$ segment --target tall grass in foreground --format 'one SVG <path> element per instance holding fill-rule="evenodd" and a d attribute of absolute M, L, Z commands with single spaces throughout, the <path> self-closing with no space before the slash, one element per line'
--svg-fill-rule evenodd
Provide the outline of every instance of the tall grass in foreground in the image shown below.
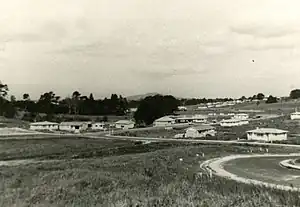
<path fill-rule="evenodd" d="M 0 167 L 0 206 L 14 206 L 19 207 L 28 206 L 52 206 L 56 207 L 65 206 L 71 207 L 106 206 L 152 206 L 191 206 L 208 207 L 213 206 L 222 207 L 237 206 L 241 207 L 274 206 L 300 206 L 299 193 L 269 189 L 264 187 L 241 184 L 218 177 L 209 178 L 205 175 L 199 177 L 199 162 L 214 157 L 248 152 L 249 147 L 239 146 L 213 145 L 196 145 L 156 150 L 146 153 L 132 154 L 95 158 L 83 160 L 64 160 L 46 163 L 33 164 L 15 167 Z M 271 148 L 269 152 L 287 152 L 286 148 Z M 195 156 L 201 152 L 205 153 L 205 157 Z M 254 151 L 258 152 L 258 148 L 253 147 Z M 183 159 L 182 163 L 179 158 Z"/>

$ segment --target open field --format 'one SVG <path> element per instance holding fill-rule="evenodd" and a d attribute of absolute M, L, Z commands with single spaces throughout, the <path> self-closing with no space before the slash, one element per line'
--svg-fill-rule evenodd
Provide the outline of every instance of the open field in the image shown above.
<path fill-rule="evenodd" d="M 1 179 L 0 184 L 0 206 L 50 206 L 138 206 L 184 206 L 239 206 L 243 207 L 270 206 L 298 206 L 300 202 L 298 195 L 294 193 L 284 192 L 261 187 L 238 184 L 233 181 L 215 177 L 211 179 L 205 176 L 201 179 L 195 176 L 199 171 L 199 163 L 207 159 L 226 155 L 247 153 L 249 146 L 208 145 L 176 143 L 152 143 L 145 145 L 135 142 L 108 140 L 97 140 L 69 138 L 61 139 L 27 140 L 0 141 L 0 147 L 1 157 L 7 159 L 19 159 L 23 158 L 48 159 L 47 163 L 26 164 L 17 166 L 0 166 Z M 278 153 L 297 152 L 298 149 L 270 147 L 269 153 Z M 252 147 L 254 153 L 259 153 L 259 148 Z M 70 159 L 75 153 L 79 159 Z M 121 146 L 123 150 L 116 150 Z M 203 152 L 206 157 L 201 157 Z"/>

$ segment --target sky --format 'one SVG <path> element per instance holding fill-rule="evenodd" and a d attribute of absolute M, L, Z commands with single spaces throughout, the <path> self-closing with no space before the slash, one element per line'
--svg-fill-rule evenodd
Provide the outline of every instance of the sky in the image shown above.
<path fill-rule="evenodd" d="M 42 92 L 53 91 L 64 98 L 76 90 L 86 95 L 93 93 L 95 97 L 101 98 L 115 93 L 127 96 L 155 92 L 182 97 L 233 97 L 250 96 L 259 92 L 280 96 L 288 95 L 291 90 L 300 87 L 300 2 L 296 0 L 211 0 L 207 1 L 201 0 L 87 0 L 12 0 L 8 1 L 0 0 L 0 80 L 9 86 L 11 94 L 21 98 L 23 93 L 29 93 L 32 98 L 38 98 Z"/>

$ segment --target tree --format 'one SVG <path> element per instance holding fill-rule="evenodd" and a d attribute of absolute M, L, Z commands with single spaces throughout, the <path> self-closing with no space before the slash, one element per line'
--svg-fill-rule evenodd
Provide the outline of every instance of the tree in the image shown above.
<path fill-rule="evenodd" d="M 258 100 L 263 100 L 265 96 L 263 93 L 258 93 L 257 96 L 256 96 Z"/>
<path fill-rule="evenodd" d="M 7 95 L 9 90 L 7 85 L 0 82 L 0 96 L 1 98 L 5 98 Z"/>
<path fill-rule="evenodd" d="M 89 100 L 94 101 L 94 98 L 92 92 L 89 97 Z"/>
<path fill-rule="evenodd" d="M 55 111 L 55 105 L 56 105 L 60 104 L 58 102 L 60 98 L 59 96 L 55 96 L 57 95 L 53 92 L 52 91 L 45 93 L 41 95 L 39 101 L 37 102 L 38 110 L 40 113 L 53 114 Z"/>
<path fill-rule="evenodd" d="M 72 95 L 72 99 L 74 111 L 75 114 L 79 114 L 79 107 L 80 97 L 81 95 L 78 91 L 74 91 Z"/>
<path fill-rule="evenodd" d="M 23 94 L 23 100 L 27 101 L 30 100 L 30 95 L 28 93 L 24 93 L 26 94 Z"/>
<path fill-rule="evenodd" d="M 296 99 L 300 98 L 300 89 L 295 89 L 291 91 L 290 94 L 290 98 L 295 99 Z"/>
<path fill-rule="evenodd" d="M 267 100 L 266 102 L 267 104 L 276 103 L 278 102 L 277 97 L 272 97 L 274 96 L 270 95 Z"/>
<path fill-rule="evenodd" d="M 156 95 L 154 96 L 149 96 L 142 100 L 137 110 L 134 115 L 137 124 L 144 124 L 148 125 L 152 124 L 154 120 L 163 116 L 173 114 L 177 109 L 181 102 L 172 96 L 166 96 Z"/>
<path fill-rule="evenodd" d="M 16 101 L 16 97 L 13 95 L 10 96 L 10 101 L 11 103 L 15 103 Z"/>

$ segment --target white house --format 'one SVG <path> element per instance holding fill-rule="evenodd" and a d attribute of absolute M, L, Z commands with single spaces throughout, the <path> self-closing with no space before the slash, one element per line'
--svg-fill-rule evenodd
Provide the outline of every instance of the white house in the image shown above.
<path fill-rule="evenodd" d="M 187 111 L 187 107 L 183 106 L 178 106 L 178 110 L 181 111 Z"/>
<path fill-rule="evenodd" d="M 249 119 L 249 115 L 245 113 L 237 113 L 239 114 L 235 114 L 233 118 L 235 119 L 244 120 L 245 120 Z"/>
<path fill-rule="evenodd" d="M 296 112 L 298 111 L 291 113 L 290 116 L 291 120 L 300 120 L 300 112 Z"/>
<path fill-rule="evenodd" d="M 220 121 L 220 126 L 225 127 L 241 126 L 242 125 L 249 124 L 249 121 L 248 120 L 234 119 L 228 119 Z"/>
<path fill-rule="evenodd" d="M 115 127 L 118 129 L 130 129 L 134 128 L 135 124 L 136 123 L 131 120 L 120 120 L 115 123 Z"/>
<path fill-rule="evenodd" d="M 266 141 L 266 142 L 282 140 L 287 140 L 287 135 L 288 131 L 278 129 L 270 128 L 258 128 L 253 130 L 247 131 L 247 139 L 250 140 Z"/>
<path fill-rule="evenodd" d="M 187 129 L 186 130 L 184 137 L 189 138 L 197 138 L 209 136 L 215 136 L 216 134 L 215 128 L 211 126 L 207 125 L 197 125 L 199 126 L 194 126 Z"/>
<path fill-rule="evenodd" d="M 44 122 L 40 122 L 30 123 L 30 129 L 33 130 L 58 130 L 59 126 L 58 128 L 59 124 L 58 123 L 45 121 Z"/>
<path fill-rule="evenodd" d="M 87 130 L 87 129 L 92 127 L 92 123 L 90 122 L 61 122 L 59 126 L 59 130 L 67 131 L 72 132 L 79 133 L 81 131 Z"/>
<path fill-rule="evenodd" d="M 163 116 L 165 117 L 162 117 L 158 119 L 157 119 L 153 122 L 153 126 L 159 127 L 160 126 L 169 126 L 175 124 L 175 119 L 168 116 Z"/>
<path fill-rule="evenodd" d="M 203 123 L 207 122 L 207 116 L 198 114 L 191 116 L 184 116 L 174 117 L 176 123 Z"/>
<path fill-rule="evenodd" d="M 97 122 L 99 123 L 95 122 L 97 123 L 93 123 L 91 129 L 94 130 L 103 130 L 106 128 L 104 126 L 106 125 L 102 122 Z"/>

